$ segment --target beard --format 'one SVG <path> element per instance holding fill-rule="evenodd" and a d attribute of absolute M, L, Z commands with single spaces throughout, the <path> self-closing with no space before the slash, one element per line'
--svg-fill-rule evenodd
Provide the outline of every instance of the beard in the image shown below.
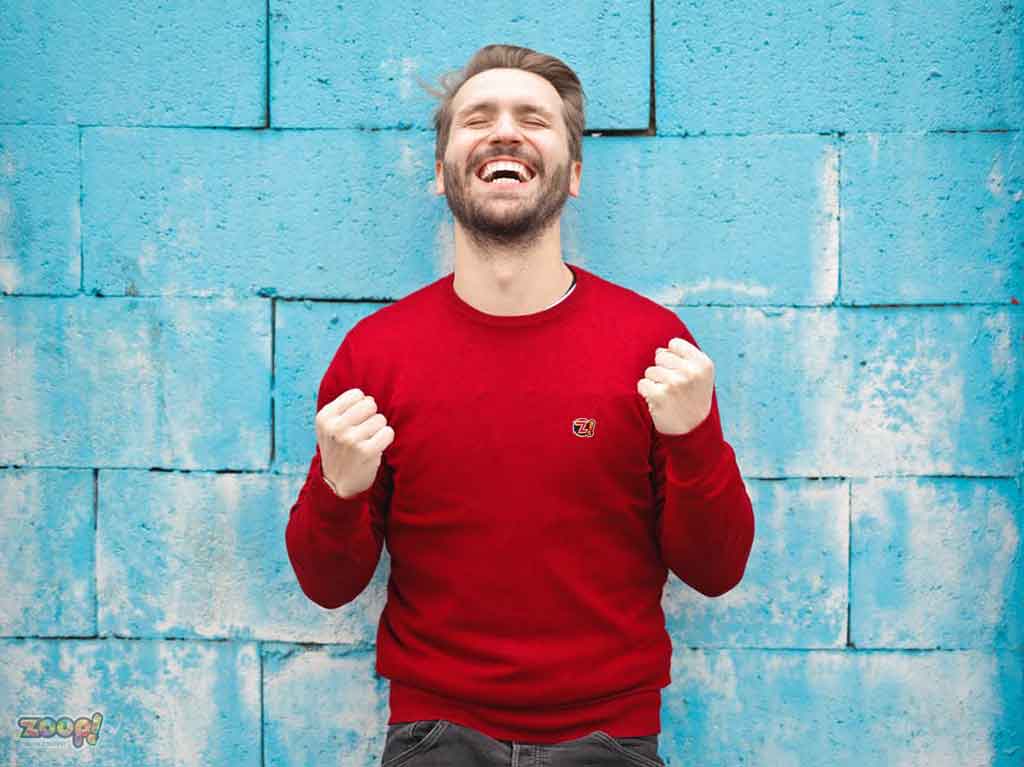
<path fill-rule="evenodd" d="M 494 199 L 499 196 L 484 190 L 476 192 L 472 188 L 474 181 L 474 172 L 461 173 L 457 167 L 446 162 L 443 166 L 445 193 L 448 205 L 454 217 L 480 249 L 485 251 L 493 247 L 524 249 L 538 241 L 543 233 L 559 215 L 569 194 L 569 164 L 558 166 L 549 177 L 541 167 L 535 167 L 536 175 L 530 183 L 537 187 L 528 194 L 517 193 L 518 199 L 511 203 Z"/>

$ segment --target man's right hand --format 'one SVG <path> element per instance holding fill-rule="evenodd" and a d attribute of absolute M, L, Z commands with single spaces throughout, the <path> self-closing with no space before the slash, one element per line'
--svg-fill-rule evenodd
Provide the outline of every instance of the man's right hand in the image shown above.
<path fill-rule="evenodd" d="M 365 394 L 357 387 L 345 391 L 322 408 L 315 417 L 316 436 L 321 456 L 321 467 L 323 475 L 333 486 L 337 495 L 343 498 L 350 498 L 369 488 L 373 483 L 382 458 L 383 450 L 391 444 L 395 435 L 382 413 L 377 413 L 377 406 L 373 397 Z"/>

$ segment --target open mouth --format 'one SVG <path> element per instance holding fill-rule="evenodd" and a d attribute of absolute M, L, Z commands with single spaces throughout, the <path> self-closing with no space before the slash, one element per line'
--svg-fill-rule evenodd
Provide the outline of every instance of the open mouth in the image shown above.
<path fill-rule="evenodd" d="M 487 185 L 494 186 L 524 187 L 530 183 L 535 176 L 535 172 L 529 167 L 523 163 L 507 160 L 494 160 L 483 164 L 477 171 L 476 177 Z"/>

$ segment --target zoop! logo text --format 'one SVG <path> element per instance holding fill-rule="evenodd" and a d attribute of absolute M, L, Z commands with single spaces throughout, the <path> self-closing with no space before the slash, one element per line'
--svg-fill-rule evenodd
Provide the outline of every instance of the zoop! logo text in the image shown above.
<path fill-rule="evenodd" d="M 82 717 L 73 720 L 69 717 L 63 716 L 58 718 L 33 716 L 23 716 L 18 718 L 18 724 L 21 729 L 20 738 L 50 738 L 57 736 L 64 738 L 71 737 L 74 747 L 79 748 L 86 742 L 90 745 L 96 745 L 103 720 L 103 715 L 99 712 L 94 712 L 90 718 Z"/>

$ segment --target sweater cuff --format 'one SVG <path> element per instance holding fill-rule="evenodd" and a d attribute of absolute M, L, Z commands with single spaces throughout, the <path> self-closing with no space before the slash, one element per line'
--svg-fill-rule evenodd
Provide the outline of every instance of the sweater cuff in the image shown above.
<path fill-rule="evenodd" d="M 713 406 L 703 421 L 690 431 L 682 434 L 668 435 L 658 432 L 658 438 L 664 447 L 666 459 L 666 469 L 669 476 L 676 480 L 689 480 L 702 475 L 716 465 L 721 452 L 725 445 L 721 423 Z"/>
<path fill-rule="evenodd" d="M 373 485 L 353 497 L 345 498 L 338 497 L 324 479 L 320 462 L 318 460 L 313 470 L 311 491 L 313 494 L 314 508 L 319 512 L 318 516 L 325 521 L 335 521 L 348 523 L 357 518 L 358 513 L 372 496 Z"/>

